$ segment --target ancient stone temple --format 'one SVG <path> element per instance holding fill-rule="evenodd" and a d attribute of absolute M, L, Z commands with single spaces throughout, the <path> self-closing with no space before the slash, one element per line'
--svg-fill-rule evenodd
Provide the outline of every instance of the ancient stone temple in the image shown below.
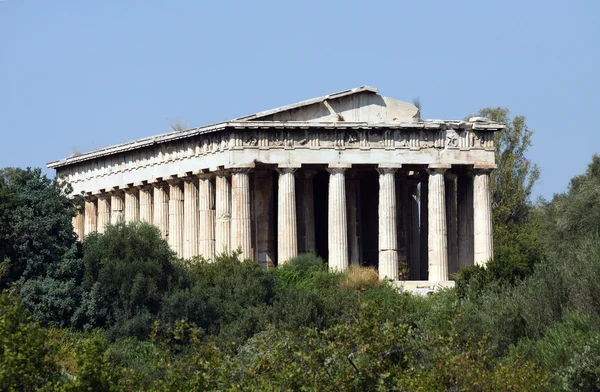
<path fill-rule="evenodd" d="M 210 260 L 219 252 L 240 249 L 244 257 L 253 259 L 266 269 L 283 263 L 302 252 L 314 251 L 326 260 L 332 270 L 344 270 L 353 264 L 376 266 L 381 278 L 434 282 L 447 282 L 449 275 L 463 266 L 486 263 L 492 256 L 492 239 L 490 189 L 490 171 L 495 167 L 494 132 L 503 130 L 503 126 L 478 117 L 467 121 L 420 120 L 419 108 L 411 104 L 379 95 L 376 88 L 361 87 L 243 117 L 219 124 L 172 132 L 126 143 L 49 163 L 48 167 L 72 185 L 75 193 L 85 195 L 85 212 L 74 219 L 74 227 L 79 238 L 120 220 L 150 222 L 157 226 L 174 251 L 185 259 L 199 254 Z"/>

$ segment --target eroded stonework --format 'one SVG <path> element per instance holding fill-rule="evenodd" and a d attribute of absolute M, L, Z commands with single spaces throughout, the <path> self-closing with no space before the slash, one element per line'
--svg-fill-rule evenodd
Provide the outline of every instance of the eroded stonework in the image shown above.
<path fill-rule="evenodd" d="M 460 266 L 485 263 L 492 255 L 489 173 L 495 166 L 494 134 L 505 126 L 477 118 L 472 121 L 421 120 L 415 105 L 380 96 L 372 87 L 362 87 L 240 118 L 220 124 L 164 134 L 52 162 L 48 167 L 57 169 L 57 176 L 71 184 L 75 194 L 84 194 L 86 199 L 85 219 L 74 218 L 74 229 L 80 237 L 103 229 L 108 222 L 145 220 L 157 225 L 174 250 L 183 257 L 201 255 L 212 260 L 216 253 L 240 248 L 243 256 L 258 261 L 266 268 L 285 262 L 302 251 L 315 251 L 326 259 L 333 270 L 344 270 L 351 263 L 372 265 L 378 268 L 381 278 L 404 278 L 442 282 Z"/>

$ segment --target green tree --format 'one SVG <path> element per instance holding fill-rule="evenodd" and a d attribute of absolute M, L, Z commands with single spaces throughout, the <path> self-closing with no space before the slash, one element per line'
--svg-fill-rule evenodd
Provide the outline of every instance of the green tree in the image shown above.
<path fill-rule="evenodd" d="M 17 300 L 13 299 L 6 294 L 0 294 L 0 390 L 15 391 L 36 390 L 48 385 L 58 378 L 58 368 L 50 355 L 50 351 L 46 344 L 46 334 L 36 323 L 32 322 L 25 309 Z"/>
<path fill-rule="evenodd" d="M 72 218 L 75 214 L 74 201 L 68 197 L 70 190 L 69 184 L 55 182 L 41 174 L 41 169 L 3 169 L 0 173 L 0 260 L 9 259 L 0 280 L 0 290 L 13 283 L 23 284 L 26 280 L 53 275 L 71 275 L 78 272 L 66 267 L 76 267 L 76 262 L 66 265 L 62 263 L 68 254 L 72 258 L 77 258 L 77 246 L 72 227 Z"/>
<path fill-rule="evenodd" d="M 530 199 L 533 187 L 539 178 L 540 172 L 538 166 L 525 156 L 532 143 L 533 132 L 527 125 L 526 117 L 521 115 L 511 117 L 509 109 L 498 107 L 488 107 L 480 110 L 477 115 L 506 125 L 506 129 L 496 133 L 495 138 L 497 168 L 492 173 L 491 177 L 493 220 L 496 241 L 504 241 L 505 231 L 518 229 L 520 225 L 530 223 L 533 205 Z"/>
<path fill-rule="evenodd" d="M 94 233 L 89 235 L 84 242 L 84 259 L 85 269 L 83 283 L 84 292 L 81 305 L 74 317 L 75 324 L 87 328 L 105 327 L 110 329 L 111 337 L 122 336 L 136 336 L 140 338 L 147 337 L 152 319 L 160 310 L 163 299 L 176 283 L 175 254 L 161 237 L 159 230 L 153 225 L 141 222 L 127 224 L 123 223 L 108 226 L 103 234 Z"/>

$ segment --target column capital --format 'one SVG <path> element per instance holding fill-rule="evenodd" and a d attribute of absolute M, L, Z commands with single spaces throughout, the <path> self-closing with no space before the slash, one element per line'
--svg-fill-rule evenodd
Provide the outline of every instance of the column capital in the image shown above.
<path fill-rule="evenodd" d="M 233 174 L 248 174 L 255 168 L 251 167 L 236 167 L 234 168 L 228 168 L 227 170 Z"/>
<path fill-rule="evenodd" d="M 139 190 L 137 187 L 132 184 L 128 184 L 127 186 L 123 188 L 123 191 L 126 193 L 133 194 L 137 194 Z"/>
<path fill-rule="evenodd" d="M 299 170 L 297 174 L 298 177 L 304 179 L 311 179 L 317 174 L 317 170 Z"/>
<path fill-rule="evenodd" d="M 172 176 L 169 178 L 164 180 L 167 184 L 171 186 L 178 185 L 182 183 L 182 178 L 181 178 L 177 176 Z"/>
<path fill-rule="evenodd" d="M 494 168 L 476 167 L 472 170 L 473 175 L 474 174 L 487 174 L 489 175 L 494 169 Z"/>
<path fill-rule="evenodd" d="M 198 179 L 197 176 L 191 175 L 185 177 L 183 177 L 182 180 L 185 183 L 194 183 L 199 180 Z"/>
<path fill-rule="evenodd" d="M 124 191 L 117 186 L 118 187 L 113 187 L 108 190 L 107 193 L 111 196 L 119 196 L 124 194 Z"/>
<path fill-rule="evenodd" d="M 216 175 L 216 173 L 211 171 L 202 171 L 200 172 L 199 172 L 195 175 L 201 180 L 209 180 L 215 177 Z"/>
<path fill-rule="evenodd" d="M 327 172 L 331 174 L 344 174 L 345 172 L 348 168 L 346 167 L 336 167 L 328 166 L 330 167 L 326 168 Z"/>
<path fill-rule="evenodd" d="M 276 171 L 280 174 L 294 174 L 297 170 L 299 168 L 294 167 L 278 166 L 276 169 Z"/>
<path fill-rule="evenodd" d="M 393 167 L 381 167 L 381 166 L 376 169 L 377 171 L 380 175 L 387 174 L 394 174 L 397 170 L 397 168 Z"/>
<path fill-rule="evenodd" d="M 444 174 L 447 170 L 451 168 L 451 165 L 437 164 L 430 164 L 426 169 L 427 173 L 431 175 L 432 174 Z"/>

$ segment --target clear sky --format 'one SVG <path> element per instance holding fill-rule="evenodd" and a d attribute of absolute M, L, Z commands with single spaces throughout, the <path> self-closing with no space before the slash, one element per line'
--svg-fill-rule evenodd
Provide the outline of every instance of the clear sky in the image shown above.
<path fill-rule="evenodd" d="M 534 192 L 547 198 L 565 189 L 571 177 L 584 171 L 593 154 L 600 151 L 600 1 L 371 1 L 130 1 L 0 0 L 0 166 L 39 167 L 77 151 L 82 152 L 168 131 L 170 122 L 181 122 L 191 127 L 209 124 L 362 85 L 376 86 L 383 95 L 407 101 L 419 96 L 424 118 L 460 119 L 484 106 L 498 105 L 527 116 L 530 128 L 536 131 L 529 157 L 542 168 L 542 177 Z"/>

